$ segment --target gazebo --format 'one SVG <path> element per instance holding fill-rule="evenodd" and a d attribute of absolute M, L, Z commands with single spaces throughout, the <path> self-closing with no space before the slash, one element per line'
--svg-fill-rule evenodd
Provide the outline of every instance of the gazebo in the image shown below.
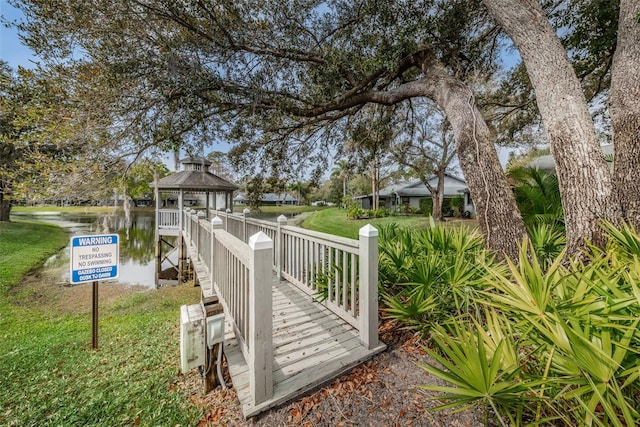
<path fill-rule="evenodd" d="M 207 170 L 212 163 L 205 158 L 190 157 L 180 160 L 184 170 L 167 176 L 159 180 L 155 189 L 156 195 L 156 208 L 160 210 L 160 193 L 172 193 L 178 195 L 177 201 L 178 203 L 177 209 L 181 210 L 184 206 L 185 198 L 185 194 L 205 194 L 205 215 L 209 215 L 209 209 L 227 208 L 231 208 L 233 203 L 233 192 L 239 188 L 232 183 L 212 173 Z M 218 195 L 224 195 L 223 199 L 219 201 Z"/>
<path fill-rule="evenodd" d="M 212 173 L 208 170 L 212 163 L 207 159 L 199 157 L 188 157 L 180 161 L 183 170 L 160 179 L 152 184 L 155 190 L 156 212 L 156 286 L 161 285 L 160 280 L 172 282 L 175 280 L 160 277 L 162 273 L 162 264 L 169 256 L 176 248 L 170 243 L 164 240 L 164 236 L 180 236 L 182 217 L 181 213 L 187 201 L 191 204 L 202 201 L 204 205 L 204 214 L 208 218 L 211 210 L 222 209 L 232 209 L 234 191 L 238 189 L 236 185 Z M 161 194 L 174 194 L 177 199 L 175 204 L 167 203 L 167 206 L 162 206 Z M 167 253 L 163 255 L 162 243 L 172 247 Z M 172 264 L 179 276 L 183 266 L 178 267 Z M 179 254 L 179 263 L 181 263 L 183 254 Z M 180 241 L 177 247 L 182 247 Z"/>

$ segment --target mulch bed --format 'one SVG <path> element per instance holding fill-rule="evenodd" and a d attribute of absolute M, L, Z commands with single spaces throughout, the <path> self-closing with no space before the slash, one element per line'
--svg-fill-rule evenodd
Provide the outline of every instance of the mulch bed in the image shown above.
<path fill-rule="evenodd" d="M 482 426 L 480 410 L 468 410 L 456 413 L 449 411 L 436 412 L 432 409 L 440 404 L 433 393 L 419 388 L 419 385 L 430 384 L 444 385 L 441 381 L 422 370 L 418 365 L 429 359 L 419 342 L 418 338 L 412 334 L 398 329 L 397 325 L 387 321 L 380 326 L 380 339 L 388 345 L 387 350 L 323 387 L 303 397 L 261 414 L 248 420 L 243 420 L 239 402 L 232 387 L 225 391 L 217 388 L 206 395 L 202 395 L 202 384 L 196 371 L 182 376 L 176 385 L 191 391 L 191 401 L 204 408 L 205 413 L 198 426 L 245 426 L 266 427 L 285 426 L 320 427 L 375 426 L 379 427 L 392 426 Z"/>

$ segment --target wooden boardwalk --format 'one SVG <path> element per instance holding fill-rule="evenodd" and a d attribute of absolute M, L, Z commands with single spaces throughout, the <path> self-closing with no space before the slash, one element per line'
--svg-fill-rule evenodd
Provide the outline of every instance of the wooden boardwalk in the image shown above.
<path fill-rule="evenodd" d="M 278 280 L 274 273 L 272 292 L 273 314 L 273 395 L 269 400 L 253 406 L 249 386 L 249 370 L 231 325 L 227 321 L 224 349 L 232 382 L 242 406 L 243 416 L 249 417 L 295 398 L 329 381 L 370 358 L 385 349 L 386 345 L 382 343 L 370 350 L 360 342 L 358 331 L 327 308 L 313 299 L 294 285 L 284 280 Z M 187 249 L 190 254 L 204 296 L 215 294 L 205 266 L 198 259 L 195 247 L 187 243 Z"/>

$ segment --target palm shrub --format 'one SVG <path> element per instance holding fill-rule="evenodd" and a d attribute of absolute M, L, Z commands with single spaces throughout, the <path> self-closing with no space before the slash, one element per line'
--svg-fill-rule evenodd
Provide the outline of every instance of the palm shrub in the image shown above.
<path fill-rule="evenodd" d="M 609 222 L 603 222 L 602 226 L 609 236 L 608 243 L 607 252 L 612 252 L 622 256 L 626 259 L 633 256 L 640 257 L 640 236 L 633 225 L 622 221 L 618 226 L 616 226 Z"/>
<path fill-rule="evenodd" d="M 379 264 L 380 294 L 383 301 L 383 311 L 387 317 L 397 320 L 402 327 L 425 333 L 430 330 L 431 325 L 441 323 L 459 308 L 470 311 L 474 283 L 482 274 L 479 269 L 488 255 L 484 249 L 481 238 L 477 233 L 465 227 L 455 228 L 438 225 L 432 219 L 430 228 L 420 230 L 406 229 L 391 224 L 380 229 L 379 250 Z"/>
<path fill-rule="evenodd" d="M 576 261 L 563 266 L 564 253 L 560 253 L 545 266 L 534 252 L 528 254 L 528 244 L 524 241 L 518 263 L 507 260 L 508 271 L 492 263 L 486 266 L 487 274 L 485 288 L 476 294 L 476 302 L 489 310 L 481 321 L 466 321 L 468 313 L 461 313 L 459 324 L 467 324 L 464 328 L 457 326 L 446 329 L 447 338 L 433 339 L 437 349 L 431 351 L 445 369 L 429 364 L 425 369 L 452 384 L 450 388 L 426 387 L 445 392 L 443 408 L 479 404 L 491 409 L 500 423 L 515 425 L 551 423 L 569 425 L 625 426 L 638 425 L 640 420 L 636 402 L 640 396 L 640 288 L 640 257 L 631 251 L 640 238 L 631 228 L 623 228 L 620 234 L 609 226 L 610 244 L 608 251 L 592 250 L 588 264 Z M 481 366 L 486 365 L 481 374 L 464 366 Z"/>
<path fill-rule="evenodd" d="M 541 264 L 546 269 L 558 256 L 562 251 L 566 245 L 566 237 L 564 231 L 553 225 L 541 223 L 543 224 L 533 224 L 527 229 L 532 248 Z"/>
<path fill-rule="evenodd" d="M 561 230 L 564 229 L 564 218 L 557 176 L 551 173 L 528 167 L 520 167 L 509 170 L 509 175 L 515 182 L 514 191 L 517 205 L 527 228 L 541 224 L 545 224 Z"/>
<path fill-rule="evenodd" d="M 489 424 L 490 411 L 495 414 L 499 424 L 505 427 L 509 425 L 518 425 L 526 406 L 531 400 L 531 390 L 536 384 L 530 379 L 522 376 L 519 353 L 513 343 L 500 328 L 508 326 L 508 322 L 498 321 L 485 330 L 479 324 L 469 325 L 462 322 L 451 322 L 447 328 L 437 327 L 437 333 L 433 335 L 433 341 L 441 351 L 426 350 L 440 365 L 425 363 L 420 366 L 426 371 L 452 385 L 448 386 L 431 385 L 420 387 L 428 390 L 441 392 L 446 394 L 438 396 L 438 400 L 445 402 L 438 410 L 453 408 L 461 410 L 477 405 L 482 405 L 485 425 Z"/>
<path fill-rule="evenodd" d="M 543 266 L 556 257 L 566 244 L 566 239 L 564 233 L 564 219 L 557 175 L 534 168 L 522 167 L 510 169 L 509 174 L 515 183 L 514 191 L 517 204 L 528 232 L 529 237 L 532 243 L 532 248 L 536 253 Z"/>

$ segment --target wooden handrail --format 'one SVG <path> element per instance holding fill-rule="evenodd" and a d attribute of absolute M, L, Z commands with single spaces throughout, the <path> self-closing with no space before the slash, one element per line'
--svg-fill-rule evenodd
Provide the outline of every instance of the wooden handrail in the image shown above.
<path fill-rule="evenodd" d="M 244 357 L 249 367 L 251 395 L 257 405 L 271 398 L 273 394 L 273 342 L 272 319 L 272 263 L 273 241 L 263 233 L 257 233 L 249 239 L 249 243 L 244 242 L 223 229 L 223 221 L 217 217 L 210 222 L 193 214 L 185 214 L 183 229 L 184 236 L 195 248 L 199 259 L 205 264 L 213 286 L 227 318 L 232 326 Z"/>

